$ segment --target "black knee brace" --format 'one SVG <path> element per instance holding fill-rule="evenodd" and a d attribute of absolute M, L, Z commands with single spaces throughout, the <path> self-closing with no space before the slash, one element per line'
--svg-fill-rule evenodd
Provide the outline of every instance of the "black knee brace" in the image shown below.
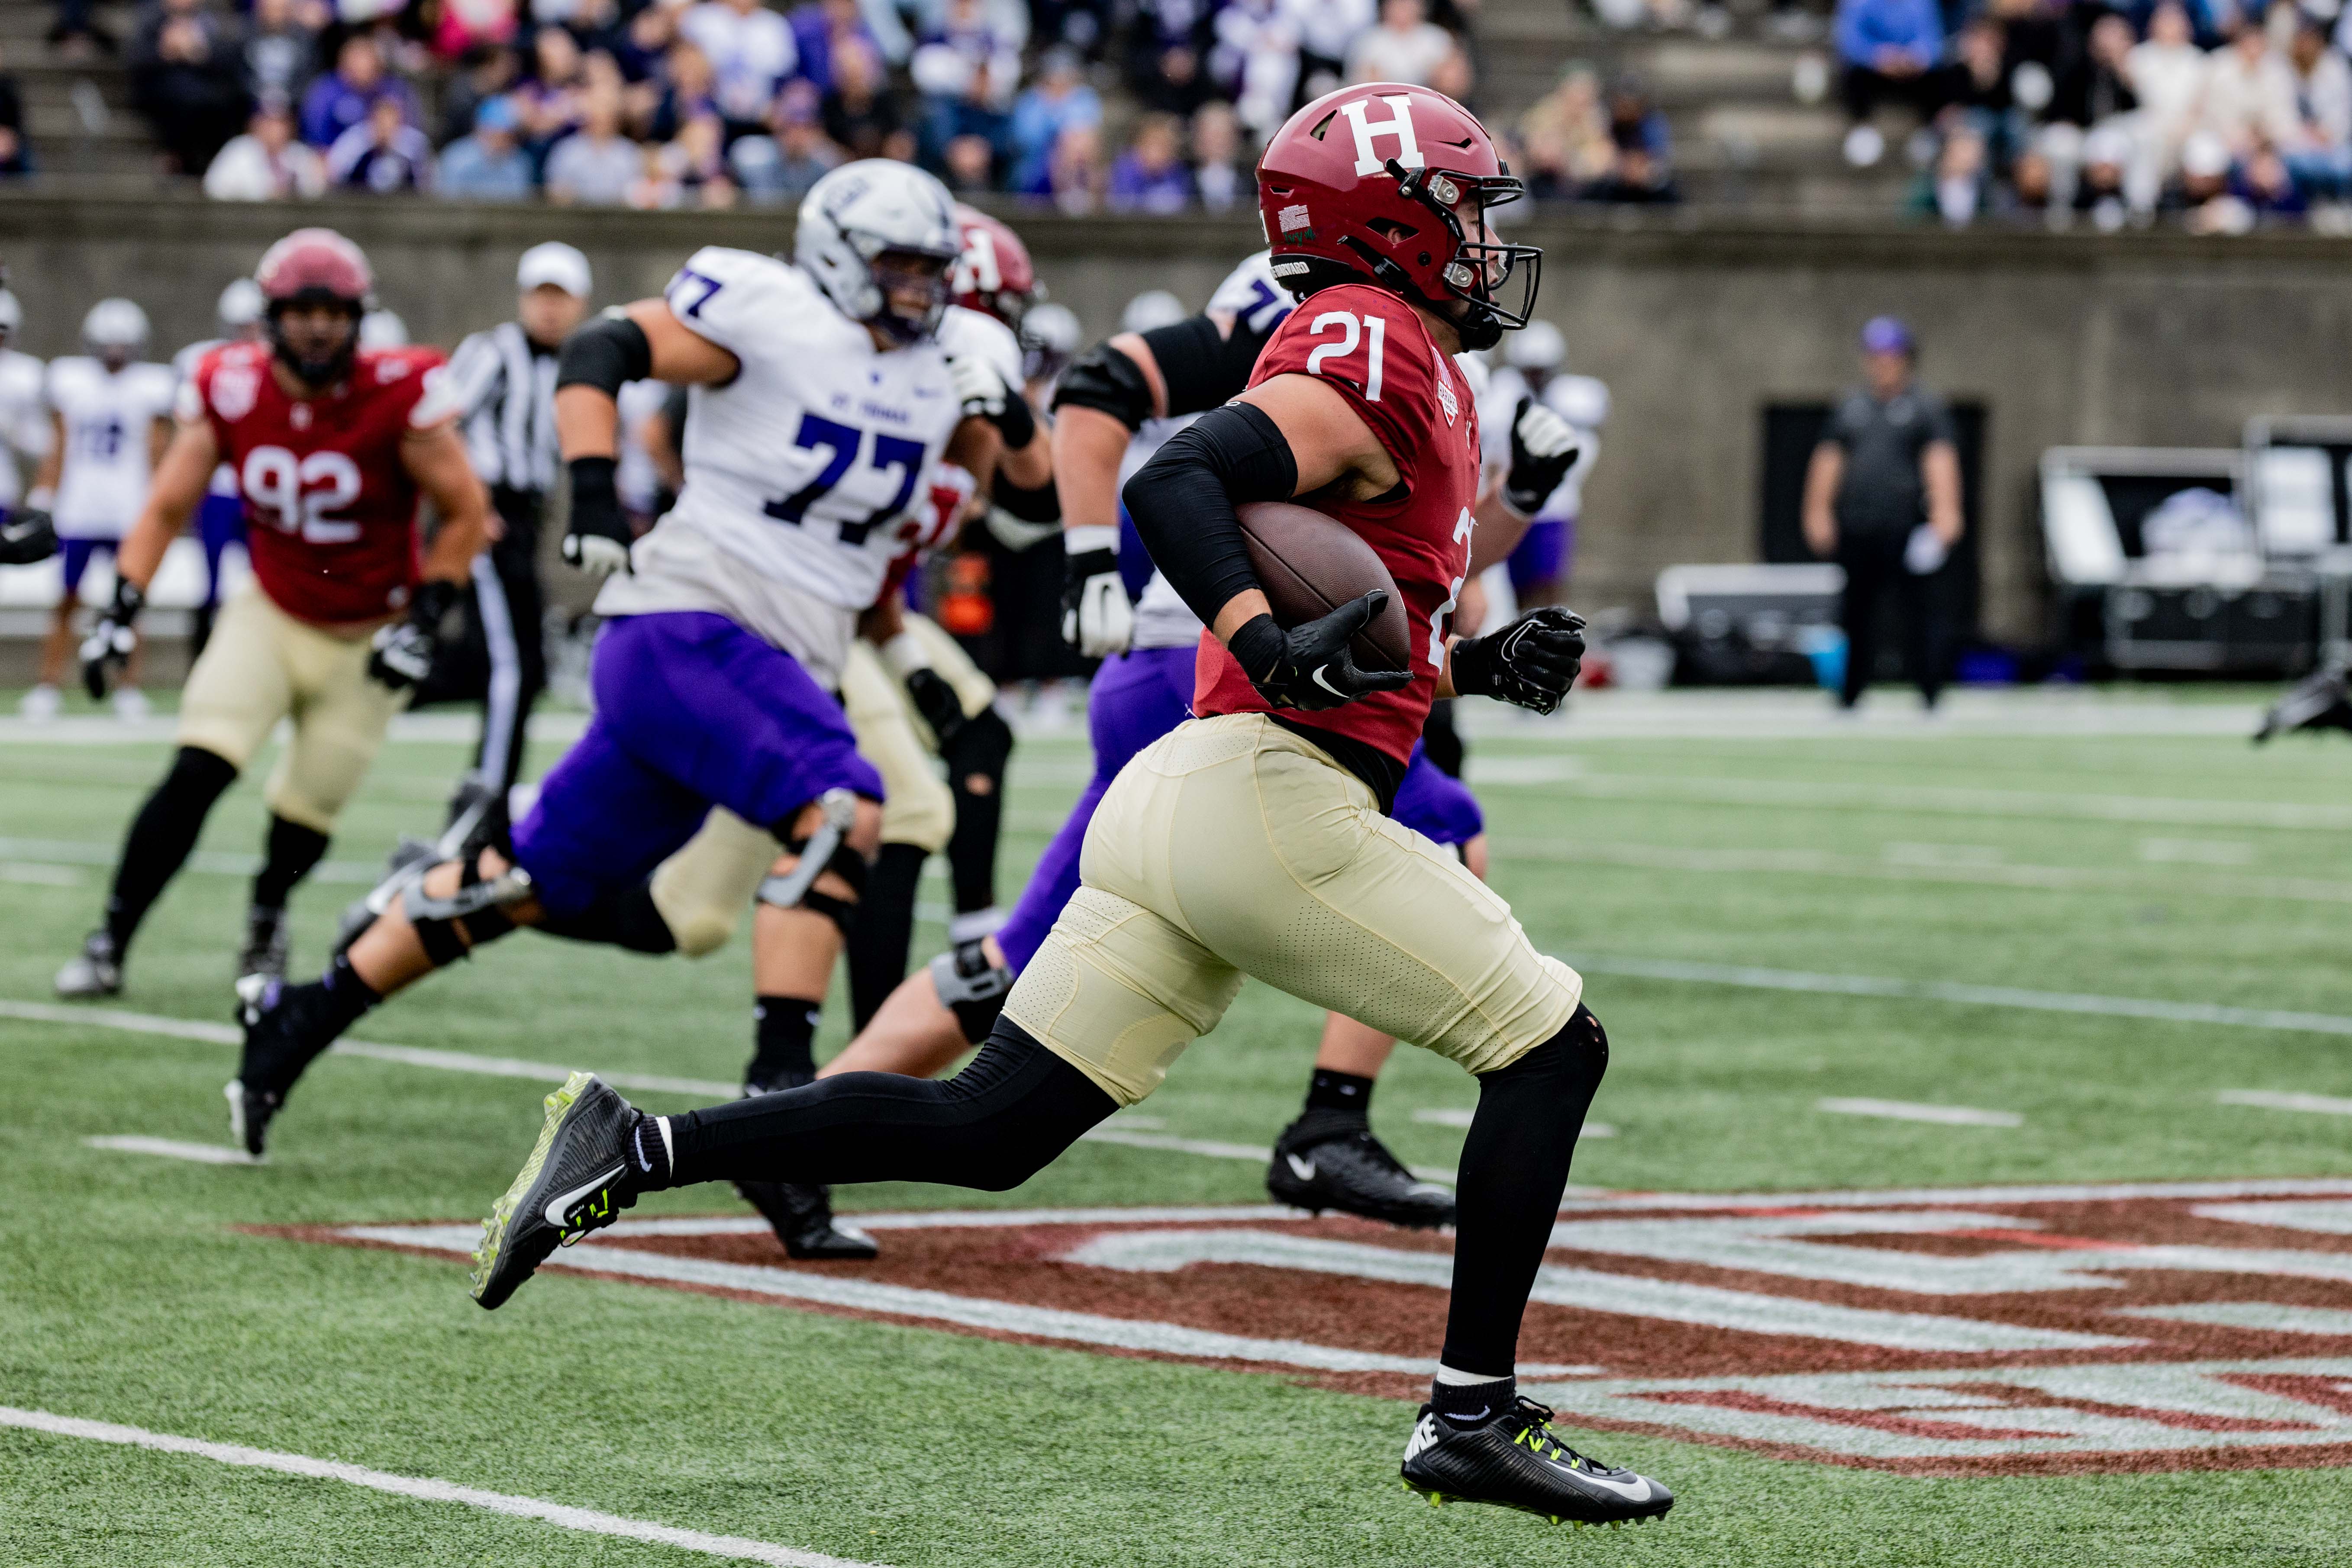
<path fill-rule="evenodd" d="M 845 841 L 856 819 L 856 797 L 848 789 L 828 789 L 819 802 L 825 818 L 813 835 L 794 833 L 790 820 L 770 829 L 799 860 L 793 872 L 765 878 L 756 891 L 759 901 L 782 908 L 805 908 L 826 917 L 846 936 L 855 921 L 858 900 L 866 883 L 867 861 Z M 817 890 L 814 883 L 827 872 L 839 877 L 853 891 L 846 900 Z"/>
<path fill-rule="evenodd" d="M 537 929 L 562 938 L 620 947 L 625 950 L 656 956 L 676 952 L 677 939 L 654 901 L 650 879 L 635 888 L 598 902 L 586 910 L 572 916 L 548 916 L 541 921 Z"/>
<path fill-rule="evenodd" d="M 936 956 L 929 966 L 938 997 L 954 1014 L 966 1042 L 976 1046 L 987 1038 L 1001 1015 L 1014 978 L 1008 967 L 990 964 L 981 942 L 974 941 Z"/>
<path fill-rule="evenodd" d="M 473 948 L 511 932 L 516 925 L 504 907 L 530 898 L 533 889 L 529 874 L 513 866 L 497 877 L 484 879 L 480 870 L 480 849 L 472 849 L 460 861 L 460 885 L 449 898 L 436 899 L 424 893 L 422 877 L 403 893 L 403 908 L 429 961 L 438 969 L 469 956 Z"/>

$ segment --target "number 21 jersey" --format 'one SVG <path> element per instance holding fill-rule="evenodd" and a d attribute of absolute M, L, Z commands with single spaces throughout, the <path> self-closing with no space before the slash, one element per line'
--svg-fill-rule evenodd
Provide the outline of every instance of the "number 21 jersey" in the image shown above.
<path fill-rule="evenodd" d="M 400 457 L 403 437 L 455 418 L 457 409 L 437 352 L 428 349 L 361 350 L 345 382 L 310 397 L 289 397 L 273 373 L 268 346 L 236 342 L 207 353 L 181 390 L 180 419 L 210 422 L 223 463 L 236 475 L 244 499 L 250 558 L 259 585 L 276 605 L 299 620 L 327 626 L 380 621 L 404 610 L 418 577 L 417 487 Z"/>

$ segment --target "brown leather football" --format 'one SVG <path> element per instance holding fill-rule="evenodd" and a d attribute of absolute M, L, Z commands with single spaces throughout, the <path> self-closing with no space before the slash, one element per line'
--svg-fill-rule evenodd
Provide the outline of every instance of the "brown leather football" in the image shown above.
<path fill-rule="evenodd" d="M 1296 503 L 1267 501 L 1242 505 L 1237 510 L 1251 563 L 1264 588 L 1277 623 L 1286 629 L 1320 617 L 1370 591 L 1385 590 L 1389 595 L 1385 609 L 1351 640 L 1357 664 L 1367 669 L 1397 670 L 1410 668 L 1410 644 L 1404 604 L 1387 568 L 1365 539 L 1328 515 Z"/>

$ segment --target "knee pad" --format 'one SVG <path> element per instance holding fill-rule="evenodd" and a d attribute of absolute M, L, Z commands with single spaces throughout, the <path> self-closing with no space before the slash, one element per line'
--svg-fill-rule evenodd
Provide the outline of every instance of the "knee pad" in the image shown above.
<path fill-rule="evenodd" d="M 805 908 L 828 918 L 846 935 L 855 921 L 857 894 L 862 893 L 867 875 L 867 861 L 846 842 L 856 821 L 857 798 L 849 789 L 837 787 L 825 792 L 819 801 L 824 818 L 814 833 L 804 836 L 793 834 L 789 822 L 771 830 L 799 860 L 791 873 L 769 876 L 759 885 L 758 900 L 781 908 Z M 839 877 L 851 887 L 853 897 L 845 900 L 815 889 L 814 883 L 827 871 Z"/>
<path fill-rule="evenodd" d="M 950 780 L 960 787 L 961 779 L 978 773 L 992 779 L 1001 779 L 1014 745 L 1014 736 L 1005 720 L 992 706 L 968 720 L 950 742 L 941 749 Z"/>
<path fill-rule="evenodd" d="M 989 964 L 981 942 L 965 942 L 930 961 L 929 967 L 939 1000 L 954 1014 L 966 1042 L 976 1046 L 987 1038 L 998 1021 L 1015 976 L 1008 967 Z"/>
<path fill-rule="evenodd" d="M 485 879 L 479 872 L 479 849 L 474 849 L 461 860 L 460 886 L 449 898 L 434 898 L 424 892 L 422 877 L 405 888 L 402 895 L 404 911 L 415 929 L 427 958 L 437 969 L 469 956 L 472 948 L 510 932 L 516 926 L 507 908 L 533 897 L 534 889 L 530 875 L 516 865 L 496 877 Z"/>
<path fill-rule="evenodd" d="M 654 955 L 665 955 L 678 950 L 680 944 L 655 900 L 650 879 L 617 896 L 603 899 L 581 913 L 570 916 L 550 916 L 541 920 L 537 929 L 559 937 L 620 947 L 624 950 Z"/>

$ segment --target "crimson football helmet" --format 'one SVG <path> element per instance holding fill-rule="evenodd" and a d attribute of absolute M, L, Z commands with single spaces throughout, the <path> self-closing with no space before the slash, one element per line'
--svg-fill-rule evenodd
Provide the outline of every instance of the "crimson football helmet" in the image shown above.
<path fill-rule="evenodd" d="M 1459 103 L 1428 88 L 1395 83 L 1366 83 L 1337 89 L 1299 109 L 1270 140 L 1258 167 L 1259 207 L 1277 279 L 1297 295 L 1340 282 L 1365 280 L 1439 311 L 1456 325 L 1465 350 L 1488 348 L 1529 320 L 1539 278 L 1540 248 L 1494 241 L 1485 223 L 1485 211 L 1524 195 L 1483 124 Z M 1504 299 L 1516 279 L 1512 303 Z"/>
<path fill-rule="evenodd" d="M 961 248 L 950 274 L 950 295 L 954 304 L 992 315 L 1017 331 L 1024 313 L 1044 298 L 1045 291 L 1036 280 L 1034 265 L 1024 243 L 1011 228 L 995 218 L 961 203 L 953 208 Z"/>
<path fill-rule="evenodd" d="M 355 244 L 330 228 L 306 227 L 289 234 L 266 251 L 253 279 L 261 290 L 269 323 L 269 335 L 276 356 L 310 385 L 329 385 L 345 375 L 357 351 L 359 321 L 372 303 L 373 273 L 363 254 Z M 320 305 L 338 308 L 350 317 L 349 328 L 332 346 L 290 343 L 283 321 L 289 309 Z"/>

